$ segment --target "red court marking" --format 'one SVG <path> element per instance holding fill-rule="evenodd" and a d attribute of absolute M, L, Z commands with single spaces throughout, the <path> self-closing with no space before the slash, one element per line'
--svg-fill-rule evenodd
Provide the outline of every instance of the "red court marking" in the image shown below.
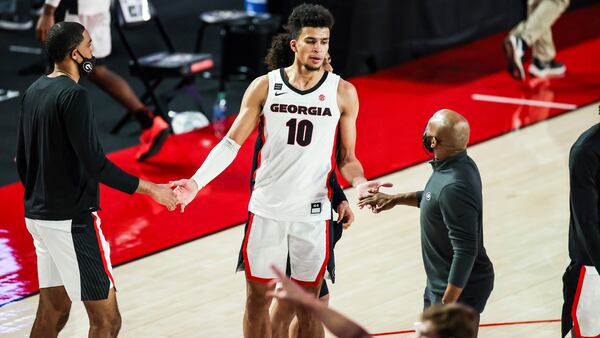
<path fill-rule="evenodd" d="M 529 321 L 509 322 L 493 323 L 485 324 L 481 324 L 480 327 L 494 327 L 503 326 L 520 325 L 537 324 L 550 323 L 561 322 L 561 319 L 553 319 L 551 320 L 537 320 Z M 411 333 L 415 333 L 415 330 L 404 330 L 402 331 L 397 331 L 380 333 L 376 333 L 370 334 L 373 336 L 381 336 L 398 335 Z"/>
<path fill-rule="evenodd" d="M 554 25 L 559 57 L 568 67 L 568 75 L 558 80 L 517 82 L 507 75 L 501 49 L 504 33 L 419 59 L 372 75 L 351 79 L 359 94 L 361 109 L 357 124 L 357 153 L 368 177 L 377 177 L 425 161 L 428 156 L 421 150 L 421 137 L 426 121 L 438 109 L 446 107 L 462 113 L 471 123 L 471 143 L 477 143 L 565 112 L 555 108 L 510 105 L 471 100 L 473 93 L 551 102 L 567 102 L 580 106 L 600 99 L 600 64 L 596 61 L 600 52 L 600 36 L 595 18 L 600 17 L 600 4 L 567 13 Z M 255 132 L 243 146 L 233 164 L 219 177 L 201 191 L 195 201 L 185 208 L 185 214 L 167 211 L 143 195 L 129 196 L 102 185 L 100 217 L 107 226 L 103 231 L 111 246 L 112 262 L 120 264 L 201 237 L 246 221 L 252 152 L 256 136 Z M 35 253 L 31 238 L 24 225 L 22 196 L 24 191 L 19 183 L 0 188 L 0 298 L 0 305 L 38 291 Z M 136 146 L 113 153 L 108 156 L 126 171 L 152 181 L 162 182 L 191 176 L 219 139 L 210 128 L 172 137 L 166 142 L 160 154 L 143 164 L 134 160 Z M 231 243 L 231 255 L 238 255 L 239 243 Z"/>

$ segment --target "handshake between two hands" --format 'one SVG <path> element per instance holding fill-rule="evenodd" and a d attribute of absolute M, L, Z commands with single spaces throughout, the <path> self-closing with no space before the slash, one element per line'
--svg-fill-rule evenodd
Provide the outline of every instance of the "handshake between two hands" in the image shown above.
<path fill-rule="evenodd" d="M 167 184 L 155 184 L 149 193 L 156 202 L 166 207 L 169 211 L 173 211 L 178 205 L 182 214 L 185 208 L 195 197 L 199 190 L 199 188 L 195 181 L 191 179 L 182 179 L 175 181 L 171 181 Z"/>
<path fill-rule="evenodd" d="M 382 183 L 375 181 L 367 181 L 360 184 L 356 187 L 359 200 L 358 205 L 360 209 L 366 207 L 374 213 L 379 213 L 380 211 L 387 210 L 394 206 L 393 200 L 393 196 L 378 191 L 381 188 L 388 188 L 393 187 L 393 183 Z"/>
<path fill-rule="evenodd" d="M 161 184 L 155 185 L 150 194 L 156 202 L 167 207 L 168 211 L 173 211 L 179 205 L 182 214 L 186 207 L 195 197 L 199 190 L 197 183 L 191 179 L 182 179 L 175 181 L 171 181 L 167 184 Z M 379 192 L 380 188 L 384 187 L 388 188 L 394 185 L 390 183 L 382 183 L 374 181 L 368 181 L 358 185 L 357 188 L 359 200 L 358 205 L 361 208 L 366 207 L 374 213 L 389 209 L 393 206 L 393 196 Z"/>

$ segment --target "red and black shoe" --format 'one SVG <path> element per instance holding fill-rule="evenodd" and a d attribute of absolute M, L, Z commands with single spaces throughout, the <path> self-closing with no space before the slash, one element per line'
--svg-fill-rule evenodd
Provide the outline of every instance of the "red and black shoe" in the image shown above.
<path fill-rule="evenodd" d="M 141 162 L 157 154 L 170 134 L 170 128 L 167 122 L 166 122 L 159 116 L 154 116 L 152 119 L 152 124 L 149 128 L 143 129 L 140 138 L 140 144 L 139 149 L 136 155 L 136 160 Z"/>

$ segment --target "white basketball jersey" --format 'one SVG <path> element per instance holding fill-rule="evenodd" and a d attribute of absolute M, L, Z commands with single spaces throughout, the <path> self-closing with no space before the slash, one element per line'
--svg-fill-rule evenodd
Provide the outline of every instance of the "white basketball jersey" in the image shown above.
<path fill-rule="evenodd" d="M 253 179 L 254 183 L 248 211 L 260 216 L 281 221 L 307 221 L 326 220 L 331 218 L 331 197 L 332 191 L 329 181 L 330 176 L 335 168 L 335 144 L 340 111 L 337 102 L 337 92 L 340 76 L 326 71 L 319 83 L 312 88 L 304 91 L 299 90 L 290 85 L 282 68 L 268 73 L 269 85 L 268 94 L 259 123 L 259 131 L 255 151 Z"/>

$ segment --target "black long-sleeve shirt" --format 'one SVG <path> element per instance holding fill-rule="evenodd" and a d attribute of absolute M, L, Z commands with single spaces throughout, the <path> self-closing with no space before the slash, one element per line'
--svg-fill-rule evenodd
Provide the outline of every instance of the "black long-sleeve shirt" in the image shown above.
<path fill-rule="evenodd" d="M 600 124 L 597 124 L 582 134 L 571 148 L 569 160 L 570 184 L 570 208 L 569 255 L 574 264 L 594 266 L 600 274 L 600 154 Z"/>
<path fill-rule="evenodd" d="M 87 90 L 66 76 L 60 76 L 53 78 L 42 76 L 29 87 L 23 96 L 17 127 L 17 166 L 19 177 L 25 188 L 25 216 L 32 219 L 53 220 L 71 219 L 77 214 L 99 210 L 99 182 L 129 194 L 136 191 L 140 179 L 123 171 L 107 159 L 99 140 L 96 129 L 90 101 Z"/>
<path fill-rule="evenodd" d="M 417 193 L 417 198 L 420 209 L 421 237 L 422 253 L 427 279 L 427 286 L 434 293 L 443 295 L 448 283 L 464 289 L 463 294 L 477 293 L 477 286 L 493 282 L 494 274 L 492 264 L 483 245 L 483 208 L 481 179 L 476 165 L 466 152 L 438 161 L 432 161 L 433 172 L 424 190 Z"/>

